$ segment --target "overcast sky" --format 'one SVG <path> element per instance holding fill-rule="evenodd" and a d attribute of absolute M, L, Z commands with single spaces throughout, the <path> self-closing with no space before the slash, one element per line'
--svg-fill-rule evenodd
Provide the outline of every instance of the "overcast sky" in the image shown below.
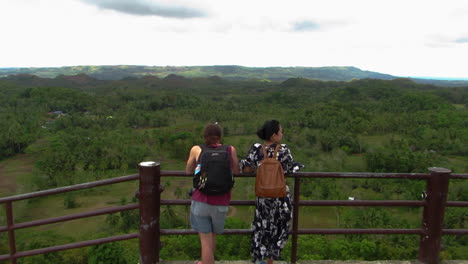
<path fill-rule="evenodd" d="M 468 78 L 468 0 L 241 0 L 0 0 L 0 67 L 47 67 L 83 65 L 148 65 L 153 66 L 234 65 L 264 67 L 273 66 L 354 66 L 361 69 L 401 76 L 414 76 Z"/>

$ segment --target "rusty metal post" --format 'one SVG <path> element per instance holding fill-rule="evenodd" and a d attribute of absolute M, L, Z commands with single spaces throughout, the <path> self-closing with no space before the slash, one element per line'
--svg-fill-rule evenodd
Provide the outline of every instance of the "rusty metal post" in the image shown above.
<path fill-rule="evenodd" d="M 420 239 L 419 252 L 418 258 L 422 263 L 429 264 L 435 264 L 439 263 L 439 257 L 442 233 L 443 223 L 448 192 L 449 178 L 451 170 L 444 168 L 431 167 L 429 170 L 431 174 L 431 178 L 428 180 L 425 200 L 427 204 L 424 206 L 422 228 L 424 232 Z"/>
<path fill-rule="evenodd" d="M 137 195 L 139 200 L 140 212 L 140 232 L 139 237 L 140 259 L 140 264 L 154 264 L 159 263 L 160 249 L 160 163 L 150 161 L 148 162 L 142 162 L 138 165 L 140 180 L 139 190 Z"/>
<path fill-rule="evenodd" d="M 297 261 L 297 253 L 298 231 L 298 227 L 299 209 L 300 187 L 300 178 L 297 174 L 294 178 L 294 185 L 293 212 L 293 217 L 292 234 L 292 238 L 291 259 L 291 263 L 296 263 Z"/>
<path fill-rule="evenodd" d="M 16 253 L 16 246 L 15 235 L 13 227 L 14 222 L 12 202 L 7 202 L 5 205 L 6 211 L 7 225 L 8 231 L 8 235 L 10 251 L 10 261 L 12 264 L 16 264 L 17 262 L 15 257 L 14 256 Z"/>

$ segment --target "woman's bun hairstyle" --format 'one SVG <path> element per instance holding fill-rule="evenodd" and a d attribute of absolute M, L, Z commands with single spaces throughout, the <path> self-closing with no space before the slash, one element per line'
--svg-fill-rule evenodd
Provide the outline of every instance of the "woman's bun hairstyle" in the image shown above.
<path fill-rule="evenodd" d="M 257 130 L 257 135 L 260 139 L 265 140 L 269 140 L 273 134 L 278 133 L 279 131 L 280 125 L 279 121 L 275 120 L 269 120 L 265 122 L 262 127 Z"/>

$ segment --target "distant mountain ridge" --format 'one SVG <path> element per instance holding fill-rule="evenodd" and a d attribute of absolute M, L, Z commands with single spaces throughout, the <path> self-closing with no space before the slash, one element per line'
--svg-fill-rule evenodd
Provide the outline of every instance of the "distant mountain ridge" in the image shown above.
<path fill-rule="evenodd" d="M 83 75 L 89 76 L 97 80 L 119 80 L 130 77 L 135 77 L 152 76 L 160 78 L 164 78 L 172 74 L 189 78 L 217 76 L 222 78 L 239 80 L 246 79 L 262 79 L 274 81 L 282 81 L 292 78 L 304 78 L 325 81 L 349 81 L 353 79 L 376 79 L 391 80 L 401 77 L 370 71 L 365 71 L 355 67 L 350 66 L 340 67 L 336 66 L 322 67 L 248 67 L 233 65 L 197 66 L 147 66 L 118 65 L 114 66 L 76 66 L 58 67 L 28 68 L 0 68 L 0 77 L 5 77 L 11 75 L 33 75 L 45 78 L 55 78 L 59 76 L 81 76 L 75 81 L 88 82 Z M 468 86 L 468 81 L 464 80 L 438 80 L 411 78 L 414 82 L 444 86 Z"/>

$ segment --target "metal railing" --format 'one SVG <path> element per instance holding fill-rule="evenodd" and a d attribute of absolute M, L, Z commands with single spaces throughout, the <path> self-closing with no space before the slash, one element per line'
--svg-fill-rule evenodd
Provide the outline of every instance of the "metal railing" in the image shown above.
<path fill-rule="evenodd" d="M 186 229 L 160 229 L 160 205 L 190 205 L 190 200 L 161 200 L 161 193 L 165 190 L 161 184 L 161 177 L 192 177 L 181 171 L 160 171 L 160 164 L 155 162 L 141 162 L 139 166 L 139 174 L 120 177 L 42 191 L 8 197 L 0 198 L 0 204 L 5 204 L 6 216 L 6 226 L 0 226 L 0 232 L 8 232 L 9 254 L 0 255 L 0 261 L 7 260 L 14 264 L 18 258 L 124 240 L 139 238 L 140 264 L 158 263 L 160 259 L 161 235 L 190 235 L 197 234 L 196 230 Z M 420 236 L 418 260 L 428 264 L 438 263 L 442 235 L 468 235 L 468 229 L 443 229 L 443 221 L 446 207 L 468 207 L 468 202 L 462 201 L 447 201 L 448 184 L 450 179 L 468 179 L 468 174 L 451 174 L 450 170 L 442 168 L 429 168 L 429 173 L 336 173 L 304 172 L 291 174 L 287 176 L 294 179 L 293 192 L 293 215 L 291 235 L 292 246 L 291 253 L 291 263 L 297 262 L 297 247 L 298 235 L 309 234 L 381 234 L 385 235 L 394 234 L 415 234 Z M 140 212 L 140 232 L 43 248 L 17 252 L 16 245 L 15 230 L 88 217 L 119 212 L 138 208 Z M 139 180 L 139 187 L 137 193 L 138 203 L 101 209 L 88 212 L 20 223 L 14 223 L 13 212 L 13 202 L 62 193 L 129 181 Z M 422 223 L 421 228 L 415 229 L 299 229 L 298 224 L 299 215 L 301 206 L 380 206 L 387 207 L 400 206 L 423 207 Z M 301 178 L 341 178 L 347 179 L 358 178 L 423 180 L 427 181 L 425 196 L 422 201 L 388 200 L 300 200 Z M 251 234 L 250 229 L 226 229 L 224 234 L 229 235 L 244 234 Z M 247 206 L 255 206 L 255 200 L 233 200 L 230 205 Z M 256 177 L 252 174 L 242 174 L 235 177 Z"/>
<path fill-rule="evenodd" d="M 24 194 L 8 197 L 0 198 L 0 204 L 5 204 L 7 226 L 0 226 L 0 232 L 8 232 L 9 255 L 0 255 L 0 261 L 9 260 L 12 264 L 16 264 L 18 258 L 43 254 L 65 250 L 89 246 L 135 238 L 139 237 L 138 233 L 129 234 L 73 243 L 19 252 L 17 252 L 16 243 L 15 230 L 68 221 L 78 219 L 130 210 L 139 208 L 139 204 L 132 204 L 107 208 L 81 213 L 26 222 L 20 223 L 14 223 L 13 202 L 15 202 L 57 194 L 80 190 L 123 182 L 136 180 L 140 178 L 138 174 L 109 179 L 63 187 L 47 190 Z"/>

